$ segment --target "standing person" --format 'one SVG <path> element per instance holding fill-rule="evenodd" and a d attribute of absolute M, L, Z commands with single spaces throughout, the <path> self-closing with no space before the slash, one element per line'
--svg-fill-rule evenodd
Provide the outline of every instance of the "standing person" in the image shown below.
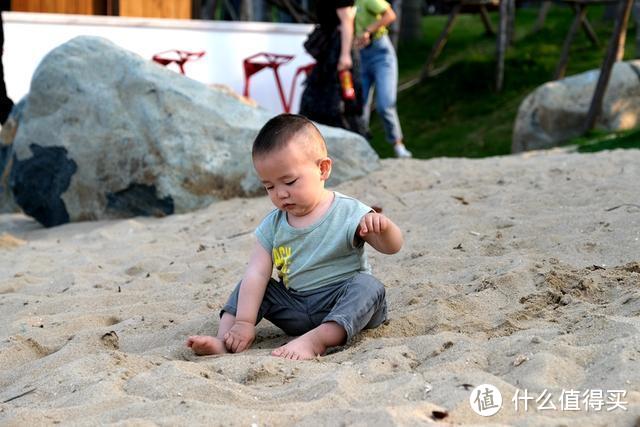
<path fill-rule="evenodd" d="M 0 59 L 0 125 L 4 125 L 14 105 L 11 99 L 8 97 L 4 80 L 4 70 L 1 58 Z M 2 11 L 10 9 L 9 5 L 9 1 L 4 0 L 0 2 L 0 55 L 3 51 L 4 39 L 4 34 L 2 16 Z"/>
<path fill-rule="evenodd" d="M 356 31 L 357 37 L 356 44 L 360 50 L 362 87 L 365 104 L 363 115 L 363 122 L 368 130 L 371 110 L 371 100 L 370 91 L 375 87 L 376 110 L 382 119 L 386 138 L 388 142 L 394 145 L 394 150 L 397 157 L 404 158 L 412 157 L 411 151 L 407 150 L 403 142 L 403 136 L 396 107 L 398 71 L 396 54 L 388 34 L 387 26 L 396 19 L 396 15 L 389 3 L 384 0 L 356 0 Z"/>
<path fill-rule="evenodd" d="M 295 339 L 273 351 L 272 355 L 288 359 L 310 359 L 325 353 L 328 348 L 344 344 L 364 329 L 379 327 L 387 318 L 387 307 L 384 285 L 372 275 L 365 251 L 365 243 L 383 254 L 395 254 L 403 245 L 402 231 L 390 219 L 355 199 L 324 188 L 332 166 L 323 137 L 313 123 L 302 115 L 282 114 L 267 121 L 253 143 L 252 155 L 253 165 L 275 208 L 262 221 L 255 232 L 256 239 L 244 277 L 232 293 L 222 310 L 217 336 L 190 336 L 185 344 L 199 355 L 241 352 L 249 348 L 256 336 L 255 325 L 264 317 Z M 272 278 L 274 266 L 279 278 L 278 282 Z"/>
<path fill-rule="evenodd" d="M 316 58 L 316 64 L 306 81 L 301 100 L 300 113 L 312 120 L 326 125 L 344 128 L 365 136 L 366 130 L 362 119 L 363 103 L 362 90 L 359 73 L 359 61 L 353 45 L 355 10 L 353 0 L 316 0 L 315 8 L 317 22 L 324 34 L 330 39 L 328 47 L 325 52 Z M 355 92 L 354 98 L 346 101 L 342 97 L 338 73 L 344 70 L 351 70 L 353 85 Z"/>

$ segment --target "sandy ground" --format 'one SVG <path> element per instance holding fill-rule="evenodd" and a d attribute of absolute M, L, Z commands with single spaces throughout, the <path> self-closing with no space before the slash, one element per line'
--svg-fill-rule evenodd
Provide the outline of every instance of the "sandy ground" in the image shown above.
<path fill-rule="evenodd" d="M 253 241 L 252 231 L 270 207 L 269 199 L 233 199 L 187 215 L 72 224 L 45 230 L 23 215 L 0 215 L 0 425 L 78 424 L 287 426 L 292 425 L 417 425 L 433 423 L 546 426 L 637 426 L 640 409 L 640 151 L 617 151 L 586 155 L 551 152 L 487 159 L 384 160 L 381 169 L 366 178 L 339 186 L 337 190 L 379 206 L 405 230 L 406 245 L 398 255 L 388 256 L 370 252 L 375 274 L 386 284 L 391 320 L 378 329 L 365 332 L 352 343 L 315 360 L 294 362 L 270 357 L 269 352 L 288 338 L 265 320 L 258 327 L 258 343 L 245 354 L 196 358 L 183 344 L 189 334 L 215 333 L 218 311 L 242 273 Z M 503 399 L 502 409 L 492 417 L 480 417 L 468 402 L 474 386 L 487 383 L 498 387 Z M 526 392 L 531 399 L 525 412 L 523 400 L 511 400 Z M 490 405 L 495 395 L 483 394 L 481 400 Z"/>

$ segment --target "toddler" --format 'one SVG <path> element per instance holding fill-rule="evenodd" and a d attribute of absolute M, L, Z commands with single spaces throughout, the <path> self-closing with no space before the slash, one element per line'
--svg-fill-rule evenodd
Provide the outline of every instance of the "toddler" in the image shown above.
<path fill-rule="evenodd" d="M 402 232 L 391 220 L 355 199 L 325 188 L 325 181 L 330 177 L 332 162 L 328 155 L 324 139 L 314 124 L 301 115 L 282 114 L 268 121 L 255 139 L 252 151 L 253 165 L 275 208 L 262 221 L 255 232 L 257 241 L 254 245 L 245 274 L 223 307 L 217 336 L 190 336 L 186 344 L 198 355 L 243 352 L 255 340 L 255 326 L 264 317 L 294 339 L 273 351 L 272 355 L 289 359 L 310 359 L 325 353 L 328 348 L 342 345 L 365 328 L 375 328 L 386 320 L 387 310 L 384 285 L 371 275 L 364 248 L 365 242 L 383 254 L 398 253 L 403 243 Z M 278 281 L 271 277 L 274 265 L 277 271 Z"/>

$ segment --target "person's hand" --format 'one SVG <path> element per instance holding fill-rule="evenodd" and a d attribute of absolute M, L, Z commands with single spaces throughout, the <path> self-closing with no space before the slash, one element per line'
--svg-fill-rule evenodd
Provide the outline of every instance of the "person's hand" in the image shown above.
<path fill-rule="evenodd" d="M 343 55 L 341 53 L 338 63 L 337 70 L 340 71 L 344 70 L 351 69 L 353 65 L 352 60 L 350 53 Z"/>
<path fill-rule="evenodd" d="M 371 43 L 371 34 L 367 31 L 366 30 L 363 34 L 356 39 L 356 48 L 361 49 L 367 46 Z"/>
<path fill-rule="evenodd" d="M 225 347 L 230 351 L 235 353 L 244 351 L 252 344 L 255 338 L 255 325 L 248 322 L 240 321 L 236 320 L 232 327 L 224 336 Z"/>
<path fill-rule="evenodd" d="M 374 233 L 375 234 L 380 234 L 387 230 L 389 226 L 389 219 L 382 214 L 374 212 L 370 212 L 363 217 L 360 222 L 358 228 L 358 235 L 361 237 Z"/>

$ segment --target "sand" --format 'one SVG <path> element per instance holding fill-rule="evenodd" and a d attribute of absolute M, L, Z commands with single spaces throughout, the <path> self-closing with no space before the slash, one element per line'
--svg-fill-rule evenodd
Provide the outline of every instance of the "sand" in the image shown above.
<path fill-rule="evenodd" d="M 369 251 L 375 274 L 386 284 L 390 319 L 387 324 L 362 334 L 352 343 L 311 361 L 286 361 L 268 355 L 288 338 L 265 320 L 258 327 L 258 340 L 252 349 L 239 355 L 196 357 L 183 344 L 188 335 L 216 332 L 218 310 L 243 272 L 253 240 L 252 231 L 271 206 L 267 198 L 229 200 L 187 215 L 80 223 L 45 229 L 21 214 L 0 215 L 0 425 L 82 424 L 287 426 L 292 425 L 420 425 L 424 424 L 634 426 L 640 415 L 640 152 L 632 150 L 583 155 L 556 151 L 484 159 L 384 160 L 380 169 L 368 177 L 338 186 L 337 190 L 381 207 L 405 230 L 406 246 L 393 257 Z M 503 395 L 503 408 L 493 417 L 480 417 L 468 403 L 473 387 L 487 383 L 496 386 Z M 577 391 L 596 403 L 600 392 L 606 404 L 587 407 L 582 396 L 574 410 Z M 511 400 L 526 391 L 532 398 L 526 411 Z M 622 407 L 614 408 L 615 390 L 625 390 Z M 540 409 L 547 393 L 556 409 Z"/>

